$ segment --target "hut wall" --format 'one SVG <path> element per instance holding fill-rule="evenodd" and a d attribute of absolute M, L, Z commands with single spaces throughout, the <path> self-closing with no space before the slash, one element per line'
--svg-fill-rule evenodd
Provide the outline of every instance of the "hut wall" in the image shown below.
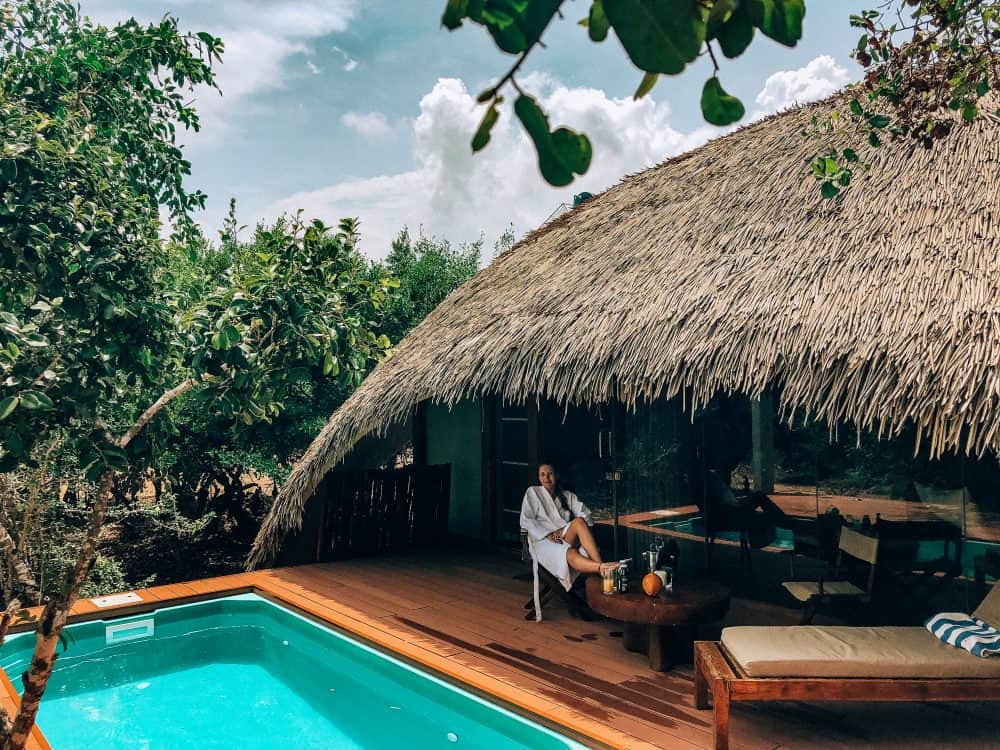
<path fill-rule="evenodd" d="M 426 450 L 428 464 L 451 464 L 451 491 L 449 521 L 449 533 L 458 536 L 480 538 L 483 529 L 482 506 L 482 452 L 480 404 L 476 401 L 461 401 L 450 409 L 446 405 L 428 404 L 426 411 Z"/>

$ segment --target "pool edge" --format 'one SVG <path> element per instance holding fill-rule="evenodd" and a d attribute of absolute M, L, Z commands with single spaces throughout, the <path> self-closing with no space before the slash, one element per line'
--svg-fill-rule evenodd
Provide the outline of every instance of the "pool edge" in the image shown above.
<path fill-rule="evenodd" d="M 0 702 L 8 713 L 8 716 L 12 722 L 20 703 L 20 697 L 15 687 L 4 670 L 0 669 L 0 681 L 5 692 L 7 700 L 0 698 Z M 34 724 L 29 734 L 29 740 L 26 746 L 27 750 L 53 750 L 38 726 Z"/>
<path fill-rule="evenodd" d="M 474 695 L 494 701 L 507 710 L 597 750 L 655 750 L 654 746 L 641 742 L 634 737 L 581 714 L 570 714 L 571 709 L 552 711 L 539 703 L 539 697 L 525 690 L 469 667 L 451 662 L 449 657 L 433 653 L 425 648 L 379 628 L 359 611 L 360 618 L 315 601 L 302 594 L 285 589 L 265 571 L 259 571 L 133 591 L 144 601 L 97 609 L 89 600 L 81 600 L 75 605 L 68 624 L 135 615 L 166 607 L 209 600 L 242 593 L 252 593 L 282 605 L 333 630 L 338 630 L 387 655 L 429 672 L 434 676 Z M 32 730 L 40 739 L 39 750 L 52 750 L 36 725 Z M 23 624 L 10 632 L 25 632 L 33 629 L 30 624 Z M 4 674 L 9 691 L 17 692 Z M 335 602 L 335 598 L 313 592 L 327 600 Z M 350 608 L 337 602 L 342 609 Z"/>

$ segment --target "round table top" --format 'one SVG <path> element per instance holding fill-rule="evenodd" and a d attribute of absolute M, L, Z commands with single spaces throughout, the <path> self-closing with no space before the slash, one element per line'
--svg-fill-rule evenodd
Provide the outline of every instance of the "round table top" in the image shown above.
<path fill-rule="evenodd" d="M 603 594 L 601 576 L 593 575 L 586 580 L 587 601 L 591 609 L 603 616 L 629 623 L 672 626 L 677 625 L 692 625 L 711 622 L 720 618 L 728 611 L 730 600 L 730 590 L 722 584 L 706 580 L 683 581 L 670 592 L 663 592 L 653 597 L 648 596 L 642 591 L 640 581 L 630 582 L 630 591 L 626 593 Z"/>

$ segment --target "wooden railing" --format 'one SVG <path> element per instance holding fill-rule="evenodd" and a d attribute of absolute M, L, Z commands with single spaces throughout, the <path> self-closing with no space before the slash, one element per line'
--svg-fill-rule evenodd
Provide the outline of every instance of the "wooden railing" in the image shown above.
<path fill-rule="evenodd" d="M 412 466 L 394 470 L 332 471 L 327 475 L 306 507 L 302 529 L 287 538 L 278 561 L 281 565 L 321 562 L 382 553 L 438 543 L 446 537 L 450 494 L 450 465 Z"/>

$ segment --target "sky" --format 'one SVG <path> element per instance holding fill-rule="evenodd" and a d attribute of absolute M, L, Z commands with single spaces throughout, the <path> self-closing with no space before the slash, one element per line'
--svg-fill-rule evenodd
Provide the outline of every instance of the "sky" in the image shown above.
<path fill-rule="evenodd" d="M 484 29 L 470 23 L 451 33 L 439 24 L 445 0 L 81 0 L 83 14 L 108 25 L 133 16 L 149 23 L 168 13 L 178 18 L 183 30 L 209 32 L 222 38 L 227 48 L 217 72 L 222 95 L 206 88 L 192 95 L 202 118 L 202 130 L 179 138 L 193 167 L 189 186 L 208 193 L 207 208 L 197 217 L 208 235 L 214 238 L 233 196 L 241 223 L 250 226 L 299 209 L 334 226 L 345 215 L 360 218 L 364 253 L 383 258 L 401 227 L 456 243 L 484 240 L 488 250 L 509 225 L 518 237 L 538 226 L 580 191 L 598 193 L 629 175 L 726 132 L 704 123 L 699 110 L 700 90 L 711 71 L 709 61 L 699 60 L 678 77 L 662 77 L 650 95 L 636 102 L 631 98 L 642 74 L 630 63 L 613 33 L 602 44 L 591 43 L 577 21 L 588 13 L 589 1 L 570 0 L 542 38 L 547 47 L 533 51 L 517 80 L 541 101 L 552 122 L 586 132 L 594 145 L 594 161 L 588 173 L 564 189 L 551 188 L 538 175 L 534 151 L 509 110 L 504 110 L 487 149 L 473 156 L 469 142 L 483 111 L 474 97 L 505 73 L 514 59 L 497 49 Z M 848 15 L 872 4 L 872 0 L 808 0 L 803 41 L 789 49 L 759 35 L 741 58 L 721 61 L 720 81 L 748 107 L 744 123 L 795 104 L 821 98 L 857 77 L 861 69 L 847 56 L 859 34 L 849 26 Z"/>

